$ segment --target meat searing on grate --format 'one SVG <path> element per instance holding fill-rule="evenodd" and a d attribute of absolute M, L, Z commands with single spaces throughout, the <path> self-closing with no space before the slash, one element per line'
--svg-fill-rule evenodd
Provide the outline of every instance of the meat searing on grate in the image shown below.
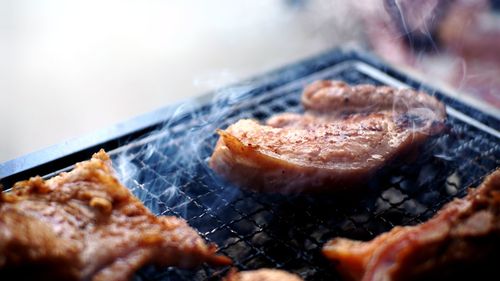
<path fill-rule="evenodd" d="M 227 277 L 222 280 L 225 281 L 304 281 L 300 277 L 294 274 L 281 270 L 264 268 L 264 269 L 245 271 L 240 272 L 232 271 L 229 273 Z"/>
<path fill-rule="evenodd" d="M 480 186 L 475 189 L 470 189 L 466 197 L 462 199 L 456 199 L 446 205 L 431 219 L 426 222 L 416 226 L 396 227 L 368 242 L 364 242 L 341 238 L 333 239 L 324 246 L 323 251 L 324 255 L 333 262 L 337 269 L 347 280 L 358 281 L 438 280 L 497 280 L 491 276 L 497 276 L 496 268 L 500 257 L 500 169 L 485 178 Z"/>
<path fill-rule="evenodd" d="M 443 131 L 446 115 L 444 105 L 432 96 L 409 89 L 396 89 L 391 87 L 366 85 L 350 86 L 342 82 L 334 81 L 318 81 L 305 88 L 302 98 L 302 103 L 305 109 L 305 114 L 287 113 L 275 115 L 262 124 L 255 120 L 247 119 L 240 120 L 224 130 L 219 130 L 220 136 L 210 160 L 210 167 L 225 178 L 238 185 L 257 191 L 286 193 L 328 191 L 346 189 L 365 184 L 376 171 L 395 158 L 414 151 L 431 136 Z"/>
<path fill-rule="evenodd" d="M 93 156 L 91 160 L 79 163 L 71 172 L 61 174 L 46 181 L 39 177 L 16 183 L 11 191 L 0 194 L 0 274 L 2 280 L 128 280 L 139 267 L 149 263 L 161 266 L 175 266 L 190 268 L 205 262 L 215 265 L 226 265 L 231 263 L 227 257 L 216 255 L 216 245 L 209 245 L 181 218 L 165 216 L 154 216 L 127 188 L 120 184 L 114 175 L 108 155 L 102 150 Z"/>

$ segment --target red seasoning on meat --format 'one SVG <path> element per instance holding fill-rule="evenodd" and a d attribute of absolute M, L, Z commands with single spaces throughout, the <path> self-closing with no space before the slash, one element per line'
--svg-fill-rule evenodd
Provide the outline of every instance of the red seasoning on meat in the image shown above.
<path fill-rule="evenodd" d="M 99 281 L 128 280 L 137 269 L 149 263 L 161 266 L 177 266 L 185 268 L 193 267 L 205 262 L 215 265 L 226 265 L 231 263 L 228 258 L 216 255 L 216 246 L 207 244 L 184 220 L 176 217 L 155 216 L 126 188 L 119 183 L 112 170 L 110 159 L 103 150 L 93 156 L 91 160 L 76 164 L 76 168 L 70 172 L 61 174 L 46 181 L 39 177 L 16 183 L 11 191 L 0 194 L 0 272 L 1 280 L 86 280 Z"/>
<path fill-rule="evenodd" d="M 446 205 L 430 220 L 419 225 L 404 227 L 396 227 L 368 242 L 355 241 L 342 238 L 333 239 L 324 246 L 323 251 L 324 255 L 333 262 L 337 269 L 347 280 L 356 281 L 388 281 L 411 280 L 451 280 L 450 275 L 455 280 L 497 280 L 499 277 L 487 276 L 492 272 L 497 274 L 496 267 L 500 257 L 500 169 L 485 178 L 482 184 L 475 189 L 470 189 L 467 196 L 462 199 L 456 199 Z"/>
<path fill-rule="evenodd" d="M 318 81 L 305 88 L 302 98 L 302 103 L 305 109 L 305 114 L 286 113 L 273 116 L 264 124 L 248 119 L 241 120 L 219 132 L 220 136 L 210 160 L 211 168 L 228 180 L 238 185 L 258 191 L 286 193 L 299 192 L 312 192 L 345 189 L 365 184 L 374 173 L 390 161 L 415 149 L 431 136 L 443 130 L 446 116 L 444 105 L 435 98 L 424 93 L 408 89 L 396 89 L 391 87 L 366 85 L 350 86 L 342 82 L 334 81 Z"/>

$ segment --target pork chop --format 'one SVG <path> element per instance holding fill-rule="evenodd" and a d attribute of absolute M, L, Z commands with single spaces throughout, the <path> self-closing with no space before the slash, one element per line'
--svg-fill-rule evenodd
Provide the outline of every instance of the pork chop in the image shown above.
<path fill-rule="evenodd" d="M 415 150 L 431 136 L 443 131 L 446 115 L 444 105 L 432 96 L 409 89 L 396 89 L 391 87 L 366 85 L 350 86 L 342 82 L 334 81 L 318 81 L 305 88 L 302 98 L 302 103 L 305 109 L 305 114 L 287 113 L 275 115 L 262 124 L 255 120 L 243 119 L 218 132 L 220 136 L 210 160 L 210 167 L 225 178 L 238 185 L 258 191 L 286 193 L 297 192 L 335 191 L 365 184 L 373 174 L 393 159 Z"/>
<path fill-rule="evenodd" d="M 61 174 L 46 181 L 39 177 L 16 183 L 11 191 L 0 193 L 0 274 L 2 280 L 128 280 L 137 269 L 148 263 L 163 266 L 175 266 L 190 268 L 205 262 L 215 265 L 230 265 L 230 259 L 215 254 L 217 249 L 215 245 L 208 245 L 183 219 L 169 216 L 155 216 L 125 187 L 119 183 L 112 170 L 110 159 L 103 150 L 93 156 L 91 160 L 80 163 L 70 172 Z"/>
<path fill-rule="evenodd" d="M 303 279 L 296 275 L 282 270 L 264 268 L 264 269 L 253 270 L 247 271 L 237 272 L 232 270 L 228 275 L 223 281 L 303 281 Z"/>
<path fill-rule="evenodd" d="M 347 280 L 356 281 L 436 280 L 460 280 L 497 280 L 491 276 L 487 277 L 492 271 L 497 275 L 496 268 L 500 255 L 500 169 L 487 177 L 478 188 L 469 190 L 468 195 L 462 199 L 456 199 L 446 205 L 431 219 L 426 222 L 416 226 L 396 227 L 368 242 L 355 241 L 342 238 L 333 239 L 324 246 L 323 251 L 324 255 L 334 263 L 338 270 Z"/>

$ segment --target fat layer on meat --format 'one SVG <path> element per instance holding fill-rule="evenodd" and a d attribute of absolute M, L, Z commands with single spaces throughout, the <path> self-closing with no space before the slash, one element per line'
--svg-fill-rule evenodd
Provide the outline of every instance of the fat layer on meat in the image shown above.
<path fill-rule="evenodd" d="M 264 268 L 262 269 L 238 272 L 236 271 L 231 271 L 228 275 L 223 281 L 303 281 L 303 279 L 296 275 L 282 270 Z"/>
<path fill-rule="evenodd" d="M 444 105 L 435 98 L 424 93 L 408 89 L 396 89 L 391 87 L 366 85 L 350 86 L 342 82 L 334 81 L 318 81 L 305 88 L 302 98 L 302 103 L 305 109 L 305 114 L 285 113 L 272 116 L 265 124 L 249 119 L 243 119 L 218 132 L 220 136 L 210 160 L 211 168 L 228 180 L 238 185 L 258 191 L 287 193 L 292 192 L 301 192 L 332 191 L 360 186 L 367 182 L 376 171 L 395 158 L 415 151 L 428 137 L 443 131 L 446 115 Z"/>
<path fill-rule="evenodd" d="M 205 262 L 215 265 L 223 265 L 231 263 L 228 258 L 216 255 L 216 246 L 207 244 L 183 219 L 170 216 L 154 216 L 129 190 L 119 183 L 112 170 L 110 159 L 103 150 L 93 156 L 91 160 L 80 163 L 70 172 L 61 174 L 46 181 L 39 177 L 16 183 L 11 191 L 0 194 L 0 280 L 128 280 L 137 269 L 148 263 L 163 266 L 193 267 Z"/>
<path fill-rule="evenodd" d="M 462 199 L 456 199 L 446 205 L 431 219 L 417 226 L 397 227 L 367 242 L 356 241 L 343 238 L 337 238 L 330 241 L 323 248 L 324 255 L 333 262 L 337 269 L 347 280 L 358 281 L 436 280 L 496 280 L 497 273 L 496 266 L 500 257 L 500 169 L 485 178 L 482 184 L 475 189 L 470 189 L 467 196 Z"/>

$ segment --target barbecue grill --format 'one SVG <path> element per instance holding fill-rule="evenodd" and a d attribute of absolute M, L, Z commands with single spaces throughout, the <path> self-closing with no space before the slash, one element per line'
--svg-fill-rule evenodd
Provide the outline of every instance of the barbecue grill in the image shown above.
<path fill-rule="evenodd" d="M 268 267 L 284 269 L 298 274 L 306 280 L 341 280 L 332 266 L 319 252 L 326 240 L 339 236 L 367 240 L 398 225 L 413 225 L 426 220 L 451 199 L 465 195 L 467 187 L 477 185 L 483 177 L 500 165 L 500 113 L 485 106 L 471 106 L 446 93 L 424 84 L 393 68 L 364 51 L 348 49 L 336 49 L 323 54 L 185 103 L 167 107 L 87 137 L 56 146 L 0 165 L 1 183 L 7 187 L 16 181 L 39 174 L 49 177 L 63 170 L 69 169 L 73 163 L 87 159 L 100 148 L 105 148 L 113 158 L 116 169 L 127 186 L 156 214 L 182 216 L 207 240 L 219 244 L 220 252 L 234 259 L 234 266 L 242 270 Z M 448 119 L 445 133 L 428 141 L 420 154 L 409 164 L 404 162 L 396 163 L 381 171 L 362 192 L 326 196 L 261 194 L 243 191 L 222 180 L 208 168 L 206 160 L 210 156 L 217 139 L 215 130 L 243 118 L 265 119 L 273 114 L 286 111 L 301 112 L 300 97 L 303 86 L 317 79 L 339 79 L 351 84 L 367 83 L 420 89 L 434 95 L 447 105 Z M 230 268 L 211 268 L 207 266 L 194 270 L 146 267 L 136 274 L 135 280 L 219 280 Z"/>

